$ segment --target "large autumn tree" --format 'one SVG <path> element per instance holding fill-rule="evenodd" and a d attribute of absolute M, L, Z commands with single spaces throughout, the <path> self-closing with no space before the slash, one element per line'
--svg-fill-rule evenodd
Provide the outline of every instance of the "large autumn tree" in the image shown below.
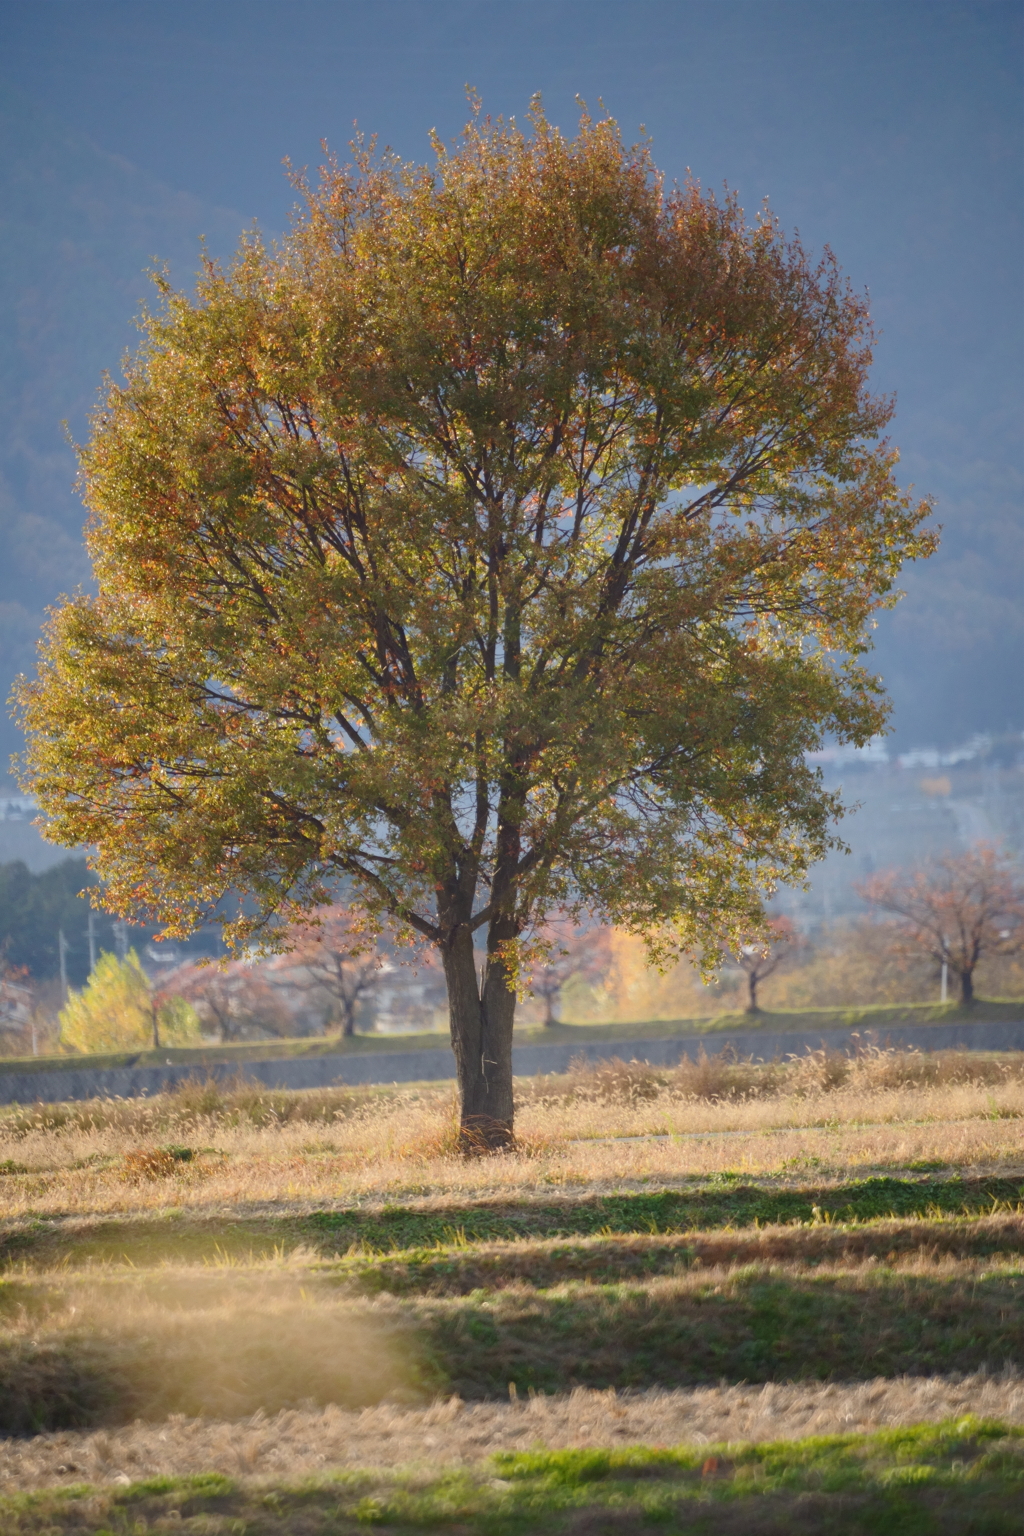
<path fill-rule="evenodd" d="M 437 947 L 446 976 L 466 1147 L 501 1147 L 512 1140 L 511 1024 L 533 932 L 548 911 L 587 912 L 645 935 L 656 958 L 694 945 L 713 957 L 758 923 L 762 890 L 796 878 L 828 847 L 837 804 L 805 757 L 827 734 L 861 744 L 882 726 L 886 704 L 858 657 L 903 560 L 929 547 L 917 508 L 893 482 L 894 455 L 879 437 L 891 410 L 866 390 L 872 333 L 864 299 L 850 292 L 829 254 L 816 263 L 765 214 L 750 225 L 733 198 L 664 187 L 644 146 L 625 146 L 613 121 L 584 119 L 569 140 L 535 106 L 526 129 L 479 118 L 424 168 L 357 151 L 354 166 L 328 165 L 279 249 L 247 237 L 230 271 L 208 266 L 193 299 L 167 289 L 123 384 L 111 386 L 81 457 L 97 595 L 75 597 L 52 616 L 37 677 L 19 693 L 30 744 L 23 777 L 61 843 L 94 845 L 107 903 L 185 932 L 231 889 L 246 897 L 230 938 L 273 937 L 344 885 L 367 915 Z"/>

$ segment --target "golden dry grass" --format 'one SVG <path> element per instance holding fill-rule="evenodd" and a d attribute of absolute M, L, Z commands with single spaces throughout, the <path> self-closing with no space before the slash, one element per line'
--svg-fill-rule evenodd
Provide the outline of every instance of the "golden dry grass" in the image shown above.
<path fill-rule="evenodd" d="M 799 1174 L 811 1169 L 823 1179 L 930 1163 L 1008 1173 L 1024 1167 L 1024 1063 L 963 1055 L 927 1059 L 914 1053 L 871 1053 L 851 1063 L 819 1053 L 783 1068 L 701 1062 L 668 1073 L 621 1063 L 521 1085 L 518 1154 L 467 1162 L 449 1154 L 452 1101 L 448 1087 L 359 1096 L 345 1090 L 271 1095 L 200 1087 L 156 1100 L 9 1112 L 0 1123 L 0 1214 L 7 1216 L 146 1211 L 169 1207 L 214 1211 L 229 1206 L 250 1210 L 266 1204 L 413 1198 L 431 1194 L 468 1197 L 561 1188 L 660 1183 L 729 1170 L 747 1176 Z"/>
<path fill-rule="evenodd" d="M 840 1125 L 823 1129 L 751 1132 L 735 1136 L 653 1141 L 593 1141 L 469 1164 L 419 1151 L 378 1148 L 369 1135 L 364 1149 L 326 1154 L 281 1145 L 285 1138 L 260 1133 L 260 1140 L 201 1157 L 163 1180 L 125 1181 L 115 1150 L 104 1149 L 95 1165 L 5 1179 L 0 1215 L 15 1218 L 101 1213 L 128 1214 L 183 1209 L 210 1212 L 256 1213 L 271 1207 L 302 1211 L 329 1203 L 416 1199 L 426 1196 L 457 1199 L 528 1195 L 587 1188 L 595 1192 L 654 1185 L 665 1187 L 694 1176 L 728 1172 L 751 1178 L 777 1175 L 813 1179 L 822 1184 L 925 1165 L 1015 1176 L 1024 1171 L 1024 1150 L 1019 1123 L 979 1118 L 948 1124 L 894 1125 L 866 1128 Z"/>

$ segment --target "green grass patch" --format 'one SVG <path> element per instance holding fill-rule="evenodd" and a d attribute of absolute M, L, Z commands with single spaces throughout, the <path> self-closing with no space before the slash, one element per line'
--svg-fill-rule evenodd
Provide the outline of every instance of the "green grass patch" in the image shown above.
<path fill-rule="evenodd" d="M 6 1057 L 0 1063 L 0 1072 L 39 1073 L 175 1065 L 190 1065 L 200 1069 L 216 1065 L 242 1065 L 248 1062 L 288 1060 L 340 1055 L 448 1048 L 448 1032 L 432 1032 L 427 1034 L 407 1035 L 366 1034 L 347 1038 L 325 1037 L 274 1040 L 194 1047 L 168 1047 L 158 1050 L 31 1057 Z"/>
<path fill-rule="evenodd" d="M 994 1266 L 991 1272 L 929 1275 L 885 1268 L 817 1273 L 756 1264 L 703 1278 L 694 1274 L 660 1283 L 574 1284 L 547 1291 L 523 1289 L 403 1303 L 421 1355 L 447 1389 L 475 1399 L 502 1398 L 513 1381 L 520 1392 L 696 1386 L 727 1382 L 872 1379 L 877 1376 L 924 1375 L 1024 1367 L 1024 1268 Z"/>
<path fill-rule="evenodd" d="M 604 1233 L 682 1234 L 782 1224 L 814 1226 L 898 1218 L 979 1216 L 998 1209 L 1018 1210 L 1024 1198 L 1024 1182 L 1018 1177 L 978 1176 L 947 1178 L 881 1176 L 829 1185 L 792 1185 L 773 1180 L 741 1181 L 736 1174 L 691 1180 L 686 1188 L 609 1194 L 400 1204 L 259 1216 L 199 1215 L 173 1206 L 155 1217 L 33 1217 L 12 1219 L 0 1225 L 0 1268 L 23 1262 L 43 1266 L 129 1259 L 136 1264 L 214 1260 L 226 1256 L 265 1257 L 303 1245 L 328 1256 L 355 1248 L 364 1252 L 391 1253 L 457 1244 L 595 1236 Z"/>
<path fill-rule="evenodd" d="M 885 1220 L 852 1224 L 833 1223 L 679 1234 L 625 1233 L 562 1239 L 521 1239 L 514 1243 L 470 1244 L 457 1232 L 449 1244 L 384 1253 L 353 1252 L 318 1267 L 360 1294 L 429 1295 L 462 1295 L 524 1283 L 543 1289 L 573 1281 L 608 1284 L 650 1279 L 702 1267 L 768 1263 L 841 1266 L 875 1260 L 891 1264 L 924 1253 L 932 1260 L 1016 1259 L 1024 1255 L 1024 1215 L 999 1214 L 992 1217 Z"/>
<path fill-rule="evenodd" d="M 496 1456 L 487 1468 L 430 1473 L 321 1475 L 293 1485 L 199 1477 L 154 1480 L 119 1489 L 74 1488 L 0 1498 L 0 1521 L 8 1536 L 45 1536 L 72 1530 L 84 1536 L 153 1536 L 171 1529 L 214 1536 L 280 1536 L 300 1530 L 307 1536 L 352 1536 L 373 1527 L 398 1535 L 429 1530 L 471 1536 L 624 1536 L 629 1533 L 712 1533 L 716 1536 L 807 1536 L 826 1529 L 840 1536 L 942 1536 L 970 1531 L 975 1536 L 1019 1534 L 1024 1475 L 1021 1431 L 996 1422 L 967 1418 L 941 1426 L 757 1445 L 518 1453 Z"/>
<path fill-rule="evenodd" d="M 467 1241 L 477 1241 L 636 1232 L 673 1233 L 774 1224 L 866 1221 L 889 1216 L 978 1215 L 999 1205 L 1018 1206 L 1024 1198 L 1024 1183 L 1018 1178 L 911 1179 L 879 1176 L 832 1186 L 789 1188 L 743 1182 L 735 1174 L 697 1181 L 689 1189 L 566 1198 L 557 1200 L 483 1201 L 423 1210 L 404 1205 L 386 1206 L 375 1211 L 323 1211 L 308 1217 L 310 1230 L 331 1235 L 337 1246 L 355 1244 L 376 1251 L 450 1243 L 454 1231 Z"/>
<path fill-rule="evenodd" d="M 614 1024 L 563 1023 L 547 1027 L 517 1027 L 516 1043 L 542 1044 L 621 1039 L 625 1041 L 728 1032 L 788 1033 L 846 1029 L 881 1030 L 888 1026 L 931 1024 L 1018 1022 L 1024 1015 L 1024 1000 L 979 999 L 968 1009 L 956 1002 L 761 1011 L 753 1015 L 743 1012 L 729 1012 L 708 1016 Z"/>

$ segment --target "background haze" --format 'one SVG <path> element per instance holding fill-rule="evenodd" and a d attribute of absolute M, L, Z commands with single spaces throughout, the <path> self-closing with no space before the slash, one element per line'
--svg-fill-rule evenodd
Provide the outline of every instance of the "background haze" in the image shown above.
<path fill-rule="evenodd" d="M 666 176 L 735 187 L 751 217 L 763 197 L 814 253 L 829 243 L 856 288 L 868 288 L 880 333 L 874 387 L 899 396 L 892 437 L 902 450 L 902 477 L 933 496 L 945 531 L 939 555 L 906 575 L 907 601 L 880 622 L 876 662 L 894 696 L 897 745 L 941 745 L 1024 727 L 1021 496 L 1021 5 L 1014 3 L 823 3 L 819 0 L 541 0 L 376 0 L 375 4 L 217 0 L 2 3 L 0 218 L 0 509 L 5 555 L 0 574 L 0 682 L 31 666 L 43 607 L 87 578 L 73 456 L 61 422 L 80 440 L 104 369 L 117 372 L 154 258 L 169 262 L 175 283 L 189 286 L 203 234 L 213 255 L 227 257 L 243 227 L 256 219 L 269 237 L 283 230 L 294 197 L 280 162 L 317 165 L 322 137 L 343 155 L 355 121 L 409 159 L 427 158 L 429 128 L 451 137 L 466 119 L 465 83 L 480 91 L 487 111 L 521 116 L 537 90 L 551 119 L 572 132 L 578 95 L 616 115 L 629 138 L 645 125 Z M 18 749 L 17 732 L 5 725 L 0 750 Z"/>

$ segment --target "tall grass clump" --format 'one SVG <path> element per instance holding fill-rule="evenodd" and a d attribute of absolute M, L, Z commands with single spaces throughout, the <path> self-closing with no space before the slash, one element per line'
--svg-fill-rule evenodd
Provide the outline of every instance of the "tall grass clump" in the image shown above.
<path fill-rule="evenodd" d="M 898 1089 L 970 1085 L 993 1085 L 1024 1081 L 1024 1059 L 986 1057 L 979 1053 L 952 1051 L 926 1054 L 918 1050 L 894 1050 L 868 1046 L 852 1055 L 824 1048 L 767 1062 L 740 1057 L 730 1049 L 709 1056 L 703 1046 L 695 1060 L 686 1058 L 676 1066 L 663 1068 L 617 1058 L 593 1064 L 581 1057 L 573 1061 L 567 1074 L 539 1076 L 520 1083 L 521 1102 L 550 1107 L 580 1102 L 610 1105 L 649 1104 L 664 1098 L 716 1104 L 789 1097 L 809 1097 L 846 1088 L 869 1093 Z"/>
<path fill-rule="evenodd" d="M 304 1123 L 330 1125 L 380 1106 L 394 1097 L 392 1089 L 335 1086 L 302 1090 L 270 1089 L 239 1074 L 228 1080 L 193 1077 L 160 1095 L 127 1099 L 118 1097 L 12 1107 L 0 1116 L 0 1139 L 15 1139 L 32 1134 L 118 1130 L 144 1136 L 216 1126 L 231 1127 L 246 1125 L 259 1130 Z"/>

